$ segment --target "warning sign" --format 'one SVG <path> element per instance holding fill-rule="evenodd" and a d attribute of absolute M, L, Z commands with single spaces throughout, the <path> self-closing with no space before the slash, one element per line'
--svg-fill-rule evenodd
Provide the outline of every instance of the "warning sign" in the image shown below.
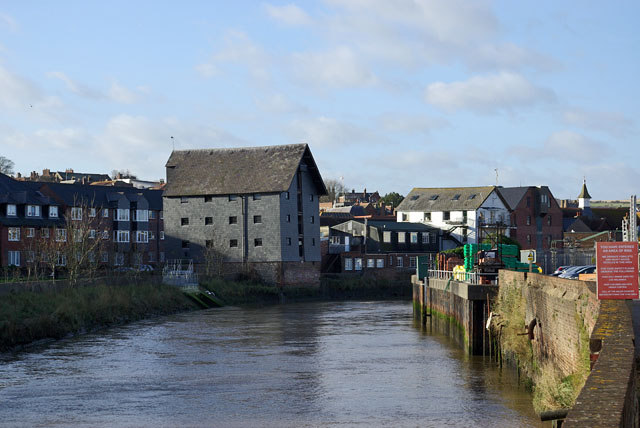
<path fill-rule="evenodd" d="M 597 253 L 597 289 L 598 299 L 638 299 L 639 295 L 638 284 L 638 244 L 634 242 L 598 242 L 596 247 Z"/>

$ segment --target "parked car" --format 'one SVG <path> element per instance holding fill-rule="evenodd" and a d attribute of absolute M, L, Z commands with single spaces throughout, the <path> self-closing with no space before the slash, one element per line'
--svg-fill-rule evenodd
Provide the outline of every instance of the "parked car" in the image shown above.
<path fill-rule="evenodd" d="M 583 266 L 579 269 L 577 269 L 573 271 L 566 276 L 567 279 L 578 279 L 580 274 L 587 274 L 594 273 L 596 269 L 596 265 L 590 265 L 588 266 Z"/>
<path fill-rule="evenodd" d="M 561 278 L 565 278 L 574 271 L 584 267 L 585 266 L 569 266 L 561 272 L 558 276 Z"/>
<path fill-rule="evenodd" d="M 551 275 L 554 276 L 558 276 L 564 272 L 567 268 L 571 267 L 573 266 L 567 265 L 563 266 L 559 266 Z"/>
<path fill-rule="evenodd" d="M 153 266 L 149 265 L 139 265 L 137 270 L 141 272 L 153 272 L 154 270 Z"/>

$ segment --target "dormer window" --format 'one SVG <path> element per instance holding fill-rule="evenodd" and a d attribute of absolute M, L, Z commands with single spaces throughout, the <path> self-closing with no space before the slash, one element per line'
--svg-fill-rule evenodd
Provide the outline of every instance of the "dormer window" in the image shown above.
<path fill-rule="evenodd" d="M 430 200 L 432 201 L 437 200 L 439 195 L 435 194 L 436 195 L 431 195 L 429 199 Z"/>
<path fill-rule="evenodd" d="M 456 201 L 460 199 L 461 195 L 462 194 L 457 194 L 453 196 L 452 200 Z"/>
<path fill-rule="evenodd" d="M 40 206 L 38 205 L 27 205 L 26 214 L 27 217 L 40 217 Z"/>
<path fill-rule="evenodd" d="M 472 200 L 473 199 L 476 197 L 476 194 L 471 194 L 470 196 L 469 194 L 468 200 Z"/>
<path fill-rule="evenodd" d="M 49 218 L 58 218 L 58 206 L 49 206 Z"/>
<path fill-rule="evenodd" d="M 16 204 L 7 204 L 6 213 L 7 216 L 16 216 L 17 214 Z"/>
<path fill-rule="evenodd" d="M 419 195 L 412 195 L 410 198 L 411 201 L 414 201 L 418 199 L 419 197 Z"/>

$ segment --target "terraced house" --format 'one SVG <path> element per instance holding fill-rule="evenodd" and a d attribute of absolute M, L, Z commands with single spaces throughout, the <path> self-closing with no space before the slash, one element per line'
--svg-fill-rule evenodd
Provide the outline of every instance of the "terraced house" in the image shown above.
<path fill-rule="evenodd" d="M 319 281 L 321 256 L 320 245 L 319 197 L 327 193 L 321 176 L 307 144 L 277 146 L 173 151 L 166 165 L 167 181 L 164 197 L 167 257 L 193 259 L 196 264 L 204 264 L 211 253 L 222 255 L 226 272 L 238 272 L 249 269 L 257 273 L 266 281 L 281 284 Z"/>
<path fill-rule="evenodd" d="M 76 257 L 87 256 L 99 266 L 134 266 L 142 264 L 155 264 L 164 261 L 164 232 L 162 216 L 162 191 L 121 187 L 117 188 L 76 184 L 66 184 L 18 181 L 0 173 L 0 259 L 3 266 L 14 266 L 23 268 L 47 262 L 54 255 L 57 265 L 63 267 L 67 265 L 70 247 L 76 247 Z M 81 254 L 84 248 L 92 254 Z M 78 243 L 73 246 L 63 244 L 69 242 Z M 50 249 L 53 254 L 46 254 Z"/>

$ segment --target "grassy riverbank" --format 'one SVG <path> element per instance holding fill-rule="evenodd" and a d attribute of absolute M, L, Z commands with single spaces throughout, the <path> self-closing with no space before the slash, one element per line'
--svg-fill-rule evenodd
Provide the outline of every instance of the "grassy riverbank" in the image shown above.
<path fill-rule="evenodd" d="M 203 287 L 213 292 L 227 305 L 258 304 L 270 304 L 282 302 L 289 302 L 315 300 L 364 299 L 370 299 L 374 300 L 387 299 L 411 298 L 412 289 L 409 283 L 404 284 L 388 280 L 384 278 L 342 277 L 332 277 L 328 276 L 322 278 L 320 286 L 286 286 L 282 287 L 251 282 L 238 282 L 219 279 L 210 279 L 202 282 Z"/>
<path fill-rule="evenodd" d="M 71 334 L 81 333 L 99 328 L 194 308 L 193 303 L 180 291 L 174 287 L 148 283 L 111 286 L 113 285 L 100 284 L 75 287 L 68 287 L 58 291 L 9 293 L 0 298 L 0 353 L 42 339 L 59 339 Z"/>

